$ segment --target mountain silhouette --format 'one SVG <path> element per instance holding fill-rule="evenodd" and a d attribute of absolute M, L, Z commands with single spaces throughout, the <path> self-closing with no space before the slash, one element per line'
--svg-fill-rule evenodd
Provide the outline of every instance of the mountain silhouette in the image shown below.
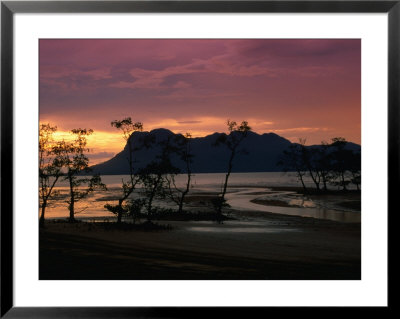
<path fill-rule="evenodd" d="M 166 129 L 161 128 L 146 132 L 133 132 L 123 150 L 108 161 L 92 166 L 93 173 L 97 173 L 105 175 L 110 175 L 129 174 L 129 162 L 128 164 L 129 150 L 128 143 L 131 143 L 135 171 L 144 167 L 150 162 L 155 160 L 160 153 L 161 149 L 160 142 L 165 141 L 169 138 L 172 142 L 177 135 L 178 135 Z M 288 140 L 274 133 L 270 133 L 258 134 L 250 131 L 239 147 L 243 152 L 239 152 L 234 160 L 232 172 L 268 172 L 281 171 L 282 169 L 277 163 L 283 151 L 289 147 L 292 143 Z M 192 138 L 190 143 L 193 156 L 192 173 L 219 173 L 226 172 L 230 153 L 229 149 L 224 145 L 214 146 L 217 139 L 225 133 L 216 133 L 203 137 Z M 171 162 L 184 173 L 186 165 L 177 155 L 171 155 Z M 347 148 L 354 150 L 360 150 L 360 146 L 353 143 L 348 143 Z M 143 147 L 143 142 L 151 138 L 153 142 L 150 147 Z M 309 147 L 319 147 L 317 144 Z"/>

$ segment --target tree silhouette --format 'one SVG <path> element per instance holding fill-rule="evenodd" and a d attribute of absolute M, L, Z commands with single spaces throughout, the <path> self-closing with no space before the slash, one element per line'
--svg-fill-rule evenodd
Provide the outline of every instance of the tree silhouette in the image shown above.
<path fill-rule="evenodd" d="M 134 225 L 136 222 L 136 221 L 139 217 L 142 211 L 142 209 L 146 204 L 146 199 L 142 198 L 138 198 L 134 199 L 129 199 L 127 203 L 124 207 L 124 210 L 126 214 L 132 218 Z"/>
<path fill-rule="evenodd" d="M 222 213 L 222 208 L 226 202 L 225 198 L 229 177 L 232 171 L 233 166 L 233 162 L 237 154 L 242 153 L 246 153 L 245 149 L 240 151 L 239 146 L 247 136 L 248 133 L 251 129 L 247 121 L 242 121 L 239 126 L 235 121 L 230 121 L 228 118 L 227 123 L 229 135 L 223 134 L 219 136 L 213 146 L 224 145 L 229 149 L 230 153 L 228 161 L 228 166 L 222 191 L 218 197 L 214 205 L 220 218 Z"/>
<path fill-rule="evenodd" d="M 315 149 L 316 157 L 315 162 L 314 160 L 315 165 L 315 169 L 319 172 L 323 186 L 323 190 L 327 192 L 327 185 L 330 179 L 330 174 L 331 166 L 329 152 L 330 145 L 322 140 L 320 148 Z"/>
<path fill-rule="evenodd" d="M 306 174 L 306 168 L 305 164 L 303 160 L 302 149 L 301 145 L 296 143 L 292 143 L 288 148 L 289 149 L 284 150 L 277 164 L 279 166 L 281 166 L 284 172 L 295 171 L 299 180 L 300 181 L 305 192 L 308 192 L 303 179 Z"/>
<path fill-rule="evenodd" d="M 319 160 L 318 156 L 319 154 L 319 150 L 315 148 L 309 147 L 306 146 L 306 139 L 302 138 L 299 139 L 299 144 L 301 152 L 301 160 L 308 173 L 315 185 L 318 192 L 320 190 L 320 186 L 321 178 L 322 178 L 320 169 L 319 164 Z"/>
<path fill-rule="evenodd" d="M 191 149 L 191 139 L 192 137 L 190 133 L 186 133 L 185 135 L 176 135 L 176 143 L 177 145 L 176 152 L 180 158 L 185 164 L 186 168 L 186 183 L 184 189 L 177 187 L 174 174 L 169 174 L 166 178 L 168 186 L 170 198 L 178 205 L 178 213 L 182 213 L 185 196 L 188 194 L 191 186 L 191 179 L 192 175 L 191 166 L 193 162 L 193 158 L 194 156 Z M 175 193 L 179 193 L 178 197 Z"/>
<path fill-rule="evenodd" d="M 69 187 L 69 199 L 67 200 L 69 211 L 69 221 L 74 222 L 76 213 L 75 208 L 75 204 L 79 201 L 85 198 L 92 192 L 97 189 L 106 189 L 106 186 L 102 183 L 99 175 L 95 175 L 90 178 L 88 177 L 79 177 L 81 173 L 90 173 L 89 164 L 89 158 L 84 154 L 90 151 L 86 146 L 87 144 L 87 137 L 93 133 L 93 130 L 89 129 L 79 129 L 70 130 L 75 139 L 71 142 L 68 142 L 64 140 L 56 143 L 55 150 L 59 155 L 63 165 L 66 169 L 64 180 L 68 181 Z"/>
<path fill-rule="evenodd" d="M 113 213 L 117 215 L 117 223 L 121 223 L 123 214 L 128 213 L 130 209 L 129 206 L 124 205 L 124 203 L 133 192 L 139 180 L 134 174 L 133 159 L 133 152 L 138 149 L 132 146 L 132 141 L 130 141 L 130 137 L 134 132 L 143 130 L 143 124 L 140 122 L 133 122 L 130 116 L 121 120 L 116 120 L 111 122 L 111 126 L 115 127 L 123 132 L 123 136 L 127 144 L 128 148 L 128 155 L 127 159 L 129 167 L 129 180 L 127 181 L 122 180 L 122 196 L 118 198 L 118 205 L 113 205 L 107 204 L 103 206 Z"/>
<path fill-rule="evenodd" d="M 305 140 L 303 139 L 298 143 L 291 144 L 288 149 L 283 152 L 281 157 L 277 164 L 283 167 L 284 171 L 296 171 L 298 177 L 305 191 L 307 190 L 302 177 L 308 174 L 316 185 L 316 189 L 320 191 L 320 183 L 322 183 L 324 192 L 328 190 L 327 185 L 329 183 L 343 188 L 343 190 L 347 190 L 347 185 L 351 183 L 355 184 L 358 191 L 361 183 L 361 154 L 345 147 L 349 144 L 344 138 L 339 137 L 335 137 L 330 144 L 323 142 L 318 146 L 305 146 Z"/>
<path fill-rule="evenodd" d="M 146 197 L 146 202 L 147 218 L 150 222 L 154 213 L 153 204 L 154 199 L 159 198 L 164 199 L 167 195 L 168 184 L 167 179 L 167 175 L 176 175 L 181 171 L 173 165 L 171 161 L 171 155 L 177 151 L 176 146 L 173 145 L 169 136 L 168 138 L 156 144 L 161 147 L 160 154 L 157 155 L 154 160 L 150 162 L 147 166 L 139 170 L 138 174 L 143 187 L 143 191 Z"/>
<path fill-rule="evenodd" d="M 338 185 L 342 187 L 345 192 L 347 190 L 347 186 L 350 182 L 346 177 L 346 172 L 349 168 L 350 164 L 352 160 L 353 152 L 345 148 L 348 142 L 344 138 L 340 137 L 332 138 L 332 143 L 330 144 L 331 150 L 330 156 L 331 158 L 332 172 L 334 179 L 332 183 L 335 185 Z M 338 181 L 335 180 L 338 179 Z"/>
<path fill-rule="evenodd" d="M 62 174 L 62 169 L 63 163 L 56 148 L 54 148 L 54 143 L 53 134 L 57 131 L 57 127 L 50 126 L 50 124 L 41 124 L 39 130 L 39 196 L 41 212 L 39 223 L 40 227 L 44 225 L 45 217 L 45 212 L 49 199 L 56 194 L 54 187 Z"/>
<path fill-rule="evenodd" d="M 349 166 L 349 170 L 352 176 L 351 181 L 354 185 L 356 185 L 357 190 L 360 190 L 361 180 L 361 153 L 359 152 L 353 152 L 351 157 Z"/>

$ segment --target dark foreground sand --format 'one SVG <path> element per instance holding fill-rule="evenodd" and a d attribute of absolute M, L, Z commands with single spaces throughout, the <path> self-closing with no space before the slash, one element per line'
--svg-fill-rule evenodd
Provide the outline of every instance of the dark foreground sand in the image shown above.
<path fill-rule="evenodd" d="M 156 280 L 160 279 L 179 280 L 226 279 L 257 280 L 270 279 L 277 280 L 342 279 L 361 280 L 361 224 L 347 224 L 315 219 L 264 213 L 248 212 L 237 212 L 232 215 L 237 221 L 226 221 L 221 225 L 214 222 L 174 221 L 159 221 L 158 223 L 171 225 L 173 230 L 148 231 L 107 229 L 101 225 L 83 223 L 73 224 L 47 222 L 45 229 L 40 230 L 39 243 L 39 279 L 134 280 Z"/>

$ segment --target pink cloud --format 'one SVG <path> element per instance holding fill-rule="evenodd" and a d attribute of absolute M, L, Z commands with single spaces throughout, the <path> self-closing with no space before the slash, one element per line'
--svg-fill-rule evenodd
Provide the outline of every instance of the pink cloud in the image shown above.
<path fill-rule="evenodd" d="M 188 83 L 183 81 L 179 81 L 171 86 L 173 87 L 171 88 L 179 89 L 183 89 L 191 87 L 192 86 Z"/>
<path fill-rule="evenodd" d="M 230 76 L 247 77 L 263 76 L 273 78 L 282 75 L 295 75 L 301 77 L 310 77 L 331 76 L 342 71 L 341 67 L 330 66 L 286 67 L 261 66 L 257 65 L 247 65 L 240 61 L 237 61 L 233 55 L 220 55 L 207 60 L 203 60 L 197 59 L 190 63 L 178 66 L 167 67 L 161 70 L 153 70 L 138 68 L 131 69 L 129 73 L 135 80 L 131 82 L 127 81 L 121 81 L 116 83 L 110 84 L 111 87 L 136 89 L 137 88 L 165 88 L 169 87 L 174 88 L 178 88 L 177 84 L 167 85 L 165 82 L 168 77 L 182 75 L 212 73 L 226 75 Z M 185 87 L 190 87 L 187 81 Z M 183 88 L 181 85 L 179 88 Z"/>

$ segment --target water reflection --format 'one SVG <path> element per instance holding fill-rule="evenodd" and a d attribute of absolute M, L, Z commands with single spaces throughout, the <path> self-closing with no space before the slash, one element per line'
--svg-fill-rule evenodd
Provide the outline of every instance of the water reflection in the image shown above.
<path fill-rule="evenodd" d="M 352 212 L 339 211 L 330 209 L 320 208 L 306 208 L 288 207 L 268 206 L 264 206 L 266 211 L 274 213 L 307 217 L 312 217 L 314 218 L 331 220 L 341 222 L 346 222 L 357 223 L 361 221 L 361 217 L 360 213 Z"/>
<path fill-rule="evenodd" d="M 300 198 L 288 199 L 286 195 L 294 195 L 290 192 L 271 192 L 270 189 L 266 189 L 266 195 L 261 197 L 252 194 L 256 189 L 247 189 L 247 190 L 232 194 L 227 194 L 227 202 L 233 209 L 242 210 L 250 210 L 261 211 L 280 214 L 296 216 L 309 217 L 320 219 L 324 219 L 342 222 L 357 223 L 361 222 L 361 215 L 359 212 L 355 212 L 329 209 L 323 207 L 319 207 L 312 200 Z M 251 200 L 260 199 L 269 200 L 278 200 L 287 204 L 287 206 L 299 206 L 297 207 L 285 207 L 273 205 L 252 203 Z M 261 192 L 258 187 L 258 192 Z"/>

